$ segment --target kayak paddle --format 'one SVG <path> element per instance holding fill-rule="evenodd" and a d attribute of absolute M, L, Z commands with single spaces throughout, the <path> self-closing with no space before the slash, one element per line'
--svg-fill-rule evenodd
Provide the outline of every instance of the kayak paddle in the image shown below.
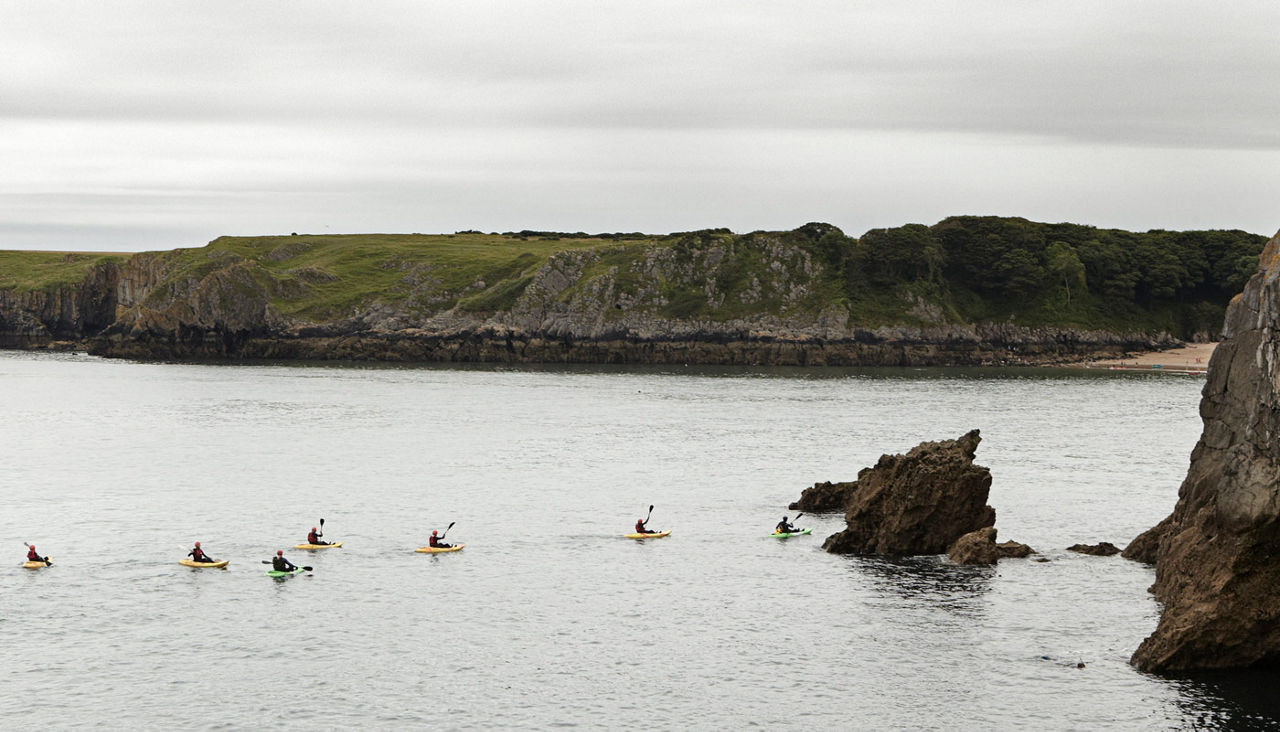
<path fill-rule="evenodd" d="M 451 522 L 446 529 L 440 536 L 439 539 L 444 539 L 450 529 L 454 526 L 456 522 Z"/>

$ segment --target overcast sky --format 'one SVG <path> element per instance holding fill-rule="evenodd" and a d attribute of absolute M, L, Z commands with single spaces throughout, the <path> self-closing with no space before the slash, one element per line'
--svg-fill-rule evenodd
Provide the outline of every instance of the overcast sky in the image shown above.
<path fill-rule="evenodd" d="M 1132 229 L 1240 228 L 1270 236 L 1280 227 L 1280 13 L 1279 2 L 989 2 L 565 1 L 351 2 L 81 2 L 0 0 L 0 248 L 134 250 L 197 246 L 221 234 L 558 230 L 666 232 L 724 226 L 742 232 L 826 221 L 856 236 L 870 228 L 937 221 L 954 214 L 995 214 Z"/>

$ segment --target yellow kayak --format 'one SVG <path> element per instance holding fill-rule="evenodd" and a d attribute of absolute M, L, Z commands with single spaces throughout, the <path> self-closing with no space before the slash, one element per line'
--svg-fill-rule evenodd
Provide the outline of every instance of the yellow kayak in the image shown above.
<path fill-rule="evenodd" d="M 668 536 L 672 531 L 668 530 L 654 533 L 631 533 L 623 535 L 626 538 L 635 539 L 659 538 Z"/>
<path fill-rule="evenodd" d="M 426 546 L 415 549 L 415 552 L 420 553 L 432 553 L 430 554 L 453 552 L 461 550 L 467 544 L 461 543 L 450 547 L 434 547 Z"/>
<path fill-rule="evenodd" d="M 309 543 L 294 545 L 293 549 L 306 550 L 318 550 L 332 548 L 337 548 L 342 546 L 344 542 L 336 542 L 325 545 L 307 544 Z"/>
<path fill-rule="evenodd" d="M 190 559 L 186 558 L 179 560 L 179 565 L 196 568 L 224 568 L 229 564 L 229 560 L 219 560 L 211 562 L 196 562 Z"/>
<path fill-rule="evenodd" d="M 45 561 L 27 561 L 23 563 L 22 567 L 26 569 L 31 569 L 33 570 L 42 569 L 48 566 Z"/>

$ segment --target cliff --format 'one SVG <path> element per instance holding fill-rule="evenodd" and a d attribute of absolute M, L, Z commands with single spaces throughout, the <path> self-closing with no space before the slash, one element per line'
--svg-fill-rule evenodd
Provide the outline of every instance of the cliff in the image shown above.
<path fill-rule="evenodd" d="M 1254 275 L 1227 309 L 1224 338 L 1212 357 L 1199 411 L 1204 425 L 1172 515 L 1129 545 L 1124 556 L 1156 563 L 1156 580 L 1151 590 L 1163 605 L 1158 627 L 1136 650 L 1131 662 L 1143 670 L 1162 672 L 1272 665 L 1280 661 L 1280 237 L 1270 240 L 1261 256 L 1261 271 Z"/>
<path fill-rule="evenodd" d="M 50 253 L 37 262 L 30 253 L 0 252 L 0 347 L 39 347 L 62 340 L 102 355 L 138 358 L 259 358 L 910 366 L 1053 362 L 1173 346 L 1179 338 L 1205 334 L 1200 314 L 1212 289 L 1206 272 L 1170 306 L 1154 301 L 1117 307 L 1115 297 L 1140 298 L 1135 288 L 1116 296 L 1105 277 L 1092 287 L 1084 271 L 1058 285 L 1050 269 L 1021 271 L 1016 289 L 989 278 L 975 284 L 941 248 L 946 241 L 959 258 L 972 244 L 956 232 L 985 232 L 989 219 L 949 220 L 925 231 L 939 250 L 916 251 L 911 240 L 894 251 L 876 231 L 854 240 L 828 224 L 809 224 L 793 231 L 737 235 L 721 229 L 662 236 L 561 234 L 542 232 L 498 234 L 223 237 L 201 248 L 92 259 Z M 955 270 L 911 268 L 892 275 L 877 263 L 894 252 L 900 258 L 920 257 Z M 1029 223 L 1019 221 L 1005 244 L 1025 250 Z M 1103 237 L 1096 229 L 1042 232 L 1040 236 Z M 1252 247 L 1247 234 L 1226 238 L 1231 247 Z M 1047 283 L 1033 294 L 1018 289 L 1037 277 Z M 984 241 L 1005 241 L 990 233 Z"/>

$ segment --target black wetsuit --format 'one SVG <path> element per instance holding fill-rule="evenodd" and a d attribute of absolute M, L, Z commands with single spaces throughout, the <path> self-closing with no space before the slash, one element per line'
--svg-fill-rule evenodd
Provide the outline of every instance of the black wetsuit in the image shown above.
<path fill-rule="evenodd" d="M 451 548 L 453 545 L 444 542 L 439 540 L 436 536 L 432 536 L 429 540 L 429 546 L 433 548 Z"/>
<path fill-rule="evenodd" d="M 296 566 L 282 556 L 277 556 L 272 560 L 273 564 L 273 570 L 281 572 L 290 572 L 296 569 Z"/>
<path fill-rule="evenodd" d="M 194 548 L 189 554 L 193 562 L 202 563 L 215 563 L 213 559 L 204 554 L 203 550 L 199 548 Z"/>
<path fill-rule="evenodd" d="M 323 533 L 311 532 L 308 536 L 308 543 L 314 545 L 320 546 L 329 545 L 329 542 L 321 540 Z"/>
<path fill-rule="evenodd" d="M 776 533 L 794 533 L 799 530 L 788 522 L 783 521 L 779 523 L 775 529 Z"/>

